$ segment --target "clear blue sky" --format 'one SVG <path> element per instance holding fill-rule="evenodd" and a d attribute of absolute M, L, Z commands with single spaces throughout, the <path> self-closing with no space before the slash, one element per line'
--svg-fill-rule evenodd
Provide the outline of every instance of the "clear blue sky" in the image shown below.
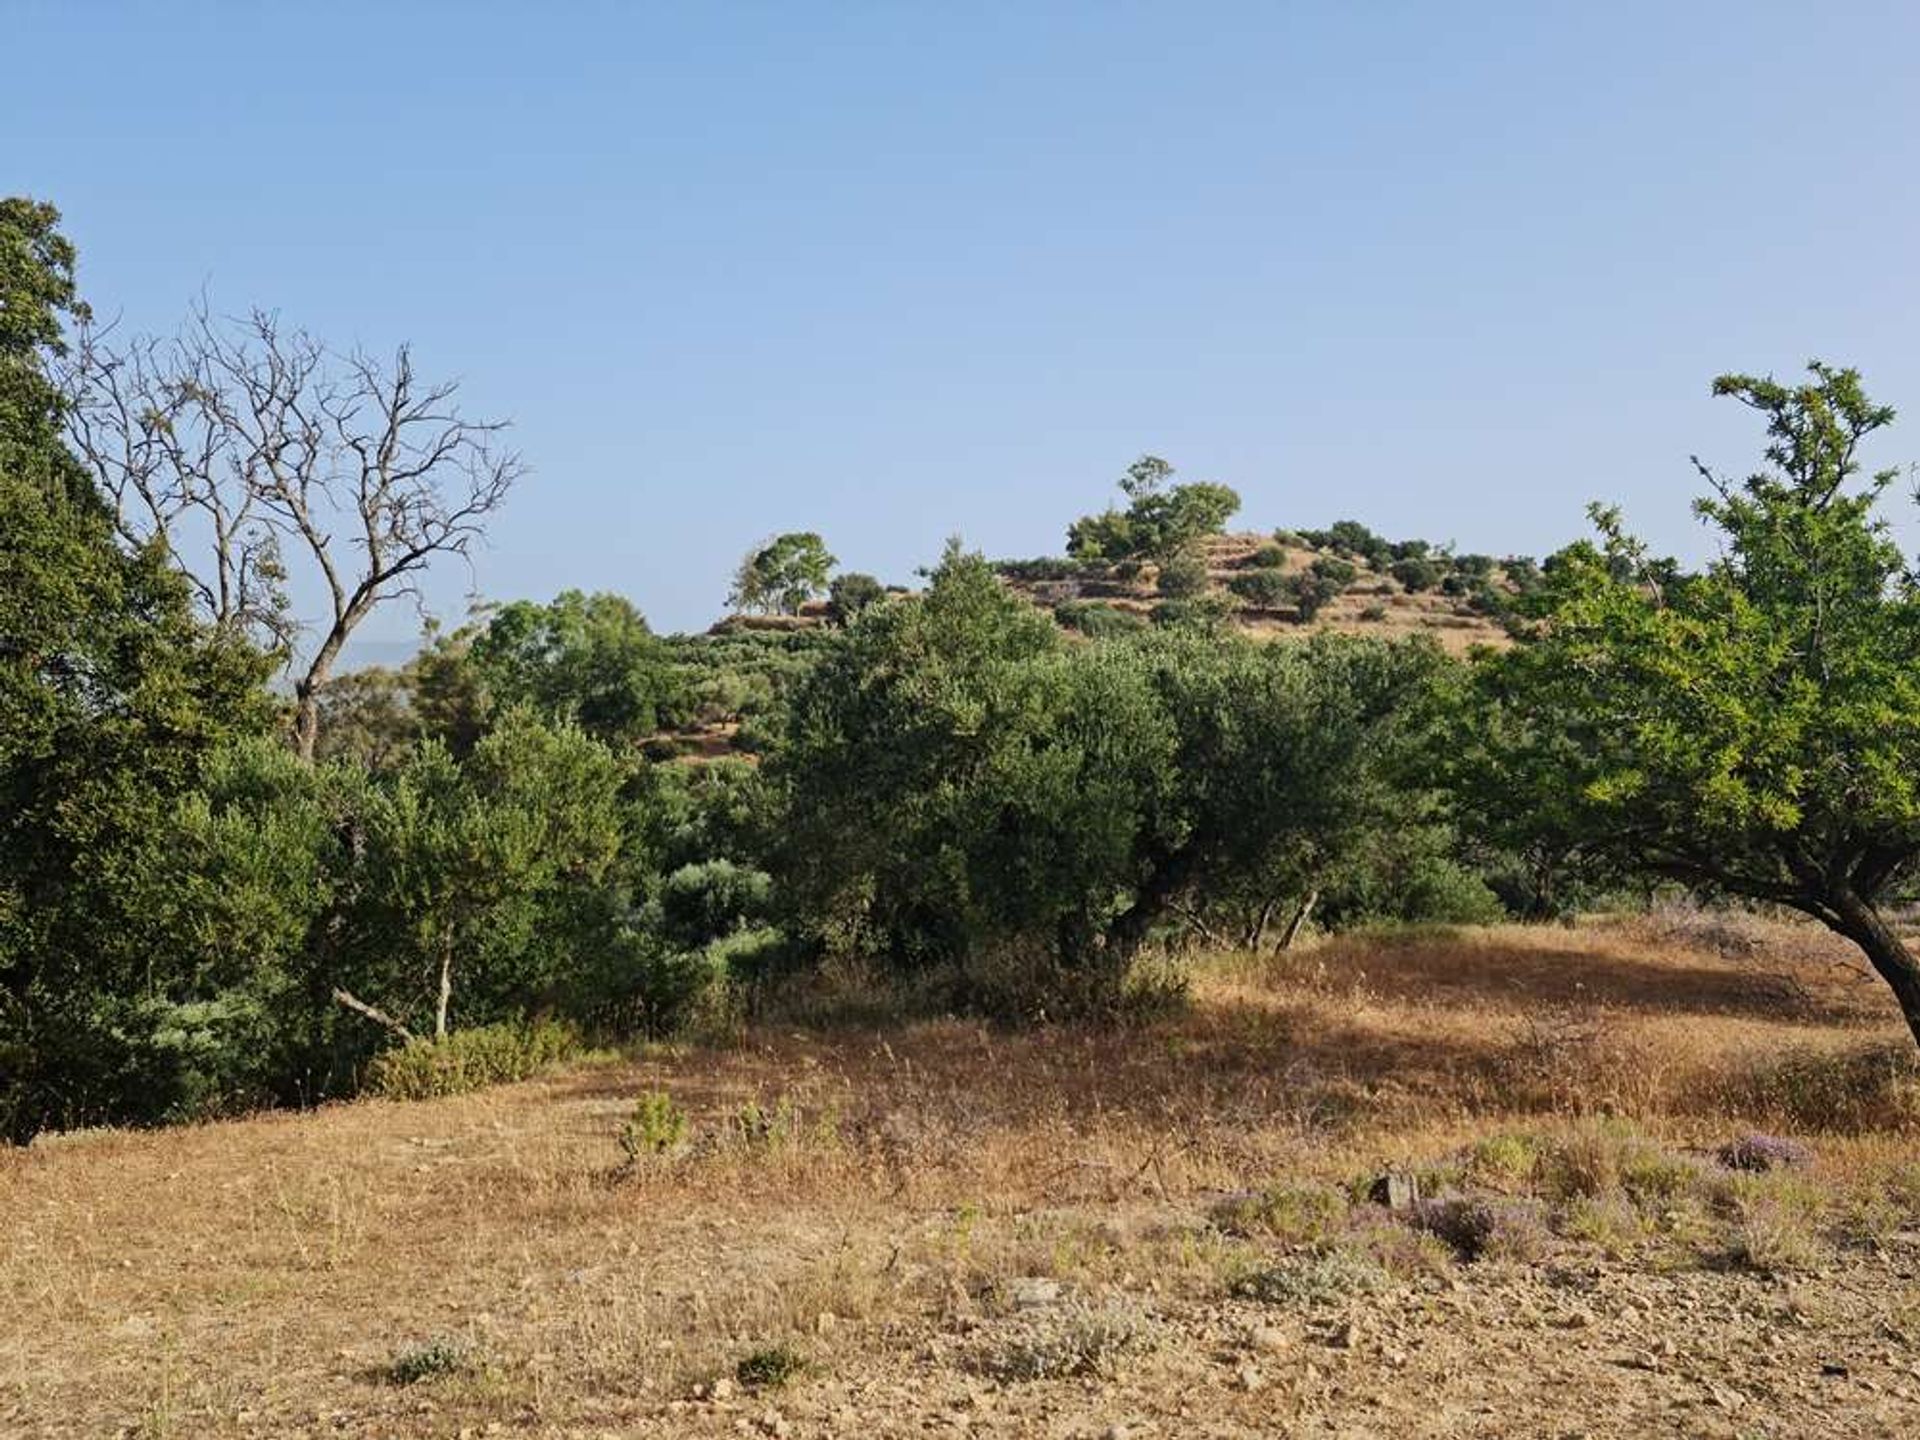
<path fill-rule="evenodd" d="M 1057 553 L 1069 519 L 1105 502 L 1122 467 L 1144 450 L 1241 489 L 1250 527 L 1319 525 L 1342 516 L 1479 550 L 1545 552 L 1583 532 L 1586 501 L 1616 498 L 1659 547 L 1699 557 L 1689 451 L 1738 469 L 1759 445 L 1745 414 L 1705 393 L 1720 369 L 1791 370 L 1813 355 L 1861 365 L 1873 390 L 1914 417 L 1887 454 L 1920 458 L 1920 5 L 1886 4 L 542 4 L 45 4 L 0 0 L 0 186 L 62 207 L 92 302 L 140 327 L 170 326 L 204 283 L 222 308 L 265 304 L 340 344 L 411 341 L 428 372 L 461 375 L 473 411 L 511 416 L 533 473 L 500 521 L 475 578 L 488 597 L 547 596 L 568 585 L 626 592 L 665 630 L 712 620 L 738 554 L 767 532 L 816 527 L 846 565 L 904 581 L 954 531 L 995 556 Z M 457 615 L 469 581 L 456 569 L 432 587 L 437 608 Z M 389 639 L 413 633 L 412 613 L 395 608 L 371 624 Z"/>

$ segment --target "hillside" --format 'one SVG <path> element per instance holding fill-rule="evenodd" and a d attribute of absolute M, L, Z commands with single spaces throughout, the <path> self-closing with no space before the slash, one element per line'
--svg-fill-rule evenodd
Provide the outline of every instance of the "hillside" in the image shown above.
<path fill-rule="evenodd" d="M 1223 607 L 1227 619 L 1241 631 L 1262 638 L 1282 638 L 1324 631 L 1392 637 L 1428 634 L 1451 653 L 1463 654 L 1477 645 L 1506 646 L 1509 637 L 1499 619 L 1473 591 L 1511 595 L 1515 590 L 1504 568 L 1495 566 L 1478 586 L 1413 590 L 1378 564 L 1350 549 L 1319 545 L 1286 531 L 1284 541 L 1257 531 L 1208 536 L 1197 547 L 1205 572 L 1204 596 Z M 1094 606 L 1147 622 L 1170 597 L 1163 589 L 1160 569 L 1152 563 L 1108 564 L 1053 557 L 997 563 L 1008 586 L 1071 625 L 1076 607 Z M 1257 569 L 1278 568 L 1286 577 L 1306 574 L 1321 560 L 1346 562 L 1357 573 L 1309 619 L 1290 603 L 1257 604 L 1233 593 L 1235 579 Z M 793 614 L 732 614 L 717 622 L 708 633 L 788 632 L 818 628 L 829 622 L 827 602 L 813 599 Z"/>
<path fill-rule="evenodd" d="M 1920 1430 L 1920 1186 L 1911 1082 L 1879 1058 L 1904 1035 L 1884 992 L 1837 964 L 1846 949 L 1817 929 L 1680 918 L 1345 940 L 1280 957 L 1223 957 L 1199 969 L 1191 1006 L 1134 1026 L 1009 1032 L 951 1019 L 813 1025 L 794 1014 L 702 1046 L 658 1047 L 451 1100 L 353 1103 L 151 1133 L 78 1133 L 0 1155 L 0 1427 L 7 1436 L 1016 1436 L 1491 1435 L 1888 1436 Z M 1461 1197 L 1490 1233 L 1367 1201 L 1367 1180 L 1391 1168 Z M 688 1133 L 626 1166 L 618 1136 L 649 1092 L 685 1112 Z M 1730 1168 L 1719 1148 L 1756 1126 L 1803 1141 L 1774 1170 Z"/>
<path fill-rule="evenodd" d="M 1257 531 L 1210 536 L 1199 544 L 1206 575 L 1205 594 L 1231 606 L 1230 619 L 1243 632 L 1266 638 L 1282 638 L 1322 630 L 1389 637 L 1428 633 L 1452 653 L 1464 653 L 1475 645 L 1505 646 L 1508 637 L 1498 619 L 1475 606 L 1471 593 L 1450 594 L 1437 586 L 1417 593 L 1360 554 L 1315 545 L 1293 534 L 1284 540 Z M 1035 602 L 1059 613 L 1062 606 L 1091 601 L 1146 620 L 1167 597 L 1161 592 L 1157 568 L 1149 564 L 1129 576 L 1124 567 L 1092 566 L 1059 578 L 1039 578 L 1011 570 L 1007 577 L 1012 585 Z M 1284 558 L 1279 568 L 1286 577 L 1309 573 L 1317 560 L 1341 560 L 1356 567 L 1357 574 L 1309 620 L 1289 604 L 1263 605 L 1246 602 L 1229 588 L 1237 577 L 1270 565 L 1275 550 Z M 1494 585 L 1505 585 L 1505 575 L 1496 568 L 1491 578 Z"/>
<path fill-rule="evenodd" d="M 1241 532 L 1206 536 L 1192 548 L 1199 565 L 1186 578 L 1191 590 L 1175 595 L 1161 567 L 1151 562 L 1100 562 L 1054 557 L 994 563 L 1007 587 L 1055 616 L 1064 628 L 1093 635 L 1148 626 L 1177 613 L 1201 613 L 1260 640 L 1282 640 L 1329 632 L 1395 639 L 1423 634 L 1456 656 L 1482 646 L 1500 649 L 1511 643 L 1502 616 L 1528 579 L 1538 575 L 1530 560 L 1451 555 L 1415 544 L 1428 567 L 1414 586 L 1396 577 L 1386 542 L 1350 522 L 1344 522 L 1362 543 L 1341 543 L 1331 534 Z M 791 613 L 735 613 L 698 636 L 676 637 L 673 643 L 697 674 L 710 675 L 716 666 L 793 673 L 794 649 L 815 644 L 831 623 L 829 602 L 815 598 Z M 752 758 L 754 746 L 740 739 L 755 717 L 753 700 L 744 708 L 711 705 L 694 721 L 654 737 L 658 754 L 696 762 L 726 757 Z M 1327 592 L 1309 615 L 1285 588 L 1307 578 L 1350 571 L 1344 578 L 1323 582 Z M 1245 592 L 1249 576 L 1265 576 L 1268 582 L 1257 598 Z M 761 681 L 746 694 L 770 693 Z"/>

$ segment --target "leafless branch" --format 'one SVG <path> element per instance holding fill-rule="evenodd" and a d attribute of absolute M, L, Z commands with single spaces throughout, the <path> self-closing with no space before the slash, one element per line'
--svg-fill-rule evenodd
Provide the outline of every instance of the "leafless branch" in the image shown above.
<path fill-rule="evenodd" d="M 423 383 L 404 344 L 389 365 L 362 351 L 339 355 L 305 332 L 285 329 L 275 313 L 257 309 L 241 319 L 216 317 L 203 297 L 177 336 L 113 344 L 113 325 L 83 332 L 67 372 L 72 440 L 114 505 L 121 534 L 130 547 L 161 543 L 188 577 L 208 617 L 292 657 L 299 630 L 290 613 L 288 565 L 297 559 L 326 597 L 310 655 L 295 672 L 296 741 L 310 758 L 318 726 L 317 695 L 354 630 L 380 603 L 417 594 L 422 573 L 441 555 L 466 556 L 525 468 L 519 456 L 500 444 L 505 423 L 468 421 L 458 411 L 456 382 Z"/>

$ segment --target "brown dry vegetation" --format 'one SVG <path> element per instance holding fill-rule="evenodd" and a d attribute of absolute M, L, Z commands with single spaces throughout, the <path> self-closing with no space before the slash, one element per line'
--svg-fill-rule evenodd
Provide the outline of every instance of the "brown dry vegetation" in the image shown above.
<path fill-rule="evenodd" d="M 583 1065 L 542 1080 L 435 1103 L 360 1103 L 162 1133 L 69 1135 L 0 1156 L 0 1433 L 11 1435 L 606 1435 L 1905 1434 L 1920 1428 L 1920 1104 L 1892 1004 L 1819 931 L 1681 915 L 1553 929 L 1357 937 L 1274 959 L 1219 957 L 1198 966 L 1190 1006 L 1134 1026 L 1002 1032 L 971 1023 L 761 1025 L 727 1043 Z M 1391 1167 L 1424 1173 L 1426 1184 L 1559 1202 L 1535 1252 L 1464 1262 L 1351 1197 L 1349 1186 Z M 693 1122 L 684 1146 L 625 1166 L 616 1135 L 646 1091 L 667 1092 Z M 1713 1147 L 1756 1127 L 1807 1139 L 1811 1168 L 1751 1177 L 1717 1171 Z M 758 1350 L 749 1378 L 805 1367 L 779 1389 L 744 1391 L 731 1377 Z M 1657 1204 L 1620 1188 L 1622 1166 L 1663 1176 Z"/>

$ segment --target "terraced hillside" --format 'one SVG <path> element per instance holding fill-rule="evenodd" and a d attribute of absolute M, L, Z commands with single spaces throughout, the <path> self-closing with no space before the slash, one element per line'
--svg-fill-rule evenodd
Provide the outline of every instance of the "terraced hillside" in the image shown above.
<path fill-rule="evenodd" d="M 1245 532 L 1208 537 L 1199 547 L 1206 585 L 1197 598 L 1228 606 L 1231 621 L 1249 634 L 1280 637 L 1322 630 L 1394 637 L 1417 633 L 1430 634 L 1452 653 L 1464 653 L 1474 645 L 1506 645 L 1507 635 L 1494 605 L 1484 595 L 1510 596 L 1513 588 L 1502 566 L 1471 582 L 1463 577 L 1447 590 L 1447 571 L 1429 588 L 1415 590 L 1363 555 L 1314 545 L 1298 535 Z M 1120 614 L 1151 620 L 1157 608 L 1170 602 L 1161 568 L 1151 563 L 1132 566 L 1063 560 L 1014 563 L 1002 568 L 1010 583 L 1033 601 L 1072 621 L 1078 606 L 1104 606 Z M 1310 575 L 1317 561 L 1344 562 L 1356 571 L 1352 579 L 1309 618 L 1290 598 L 1268 603 L 1234 592 L 1235 582 L 1254 572 L 1277 569 L 1283 578 Z"/>

